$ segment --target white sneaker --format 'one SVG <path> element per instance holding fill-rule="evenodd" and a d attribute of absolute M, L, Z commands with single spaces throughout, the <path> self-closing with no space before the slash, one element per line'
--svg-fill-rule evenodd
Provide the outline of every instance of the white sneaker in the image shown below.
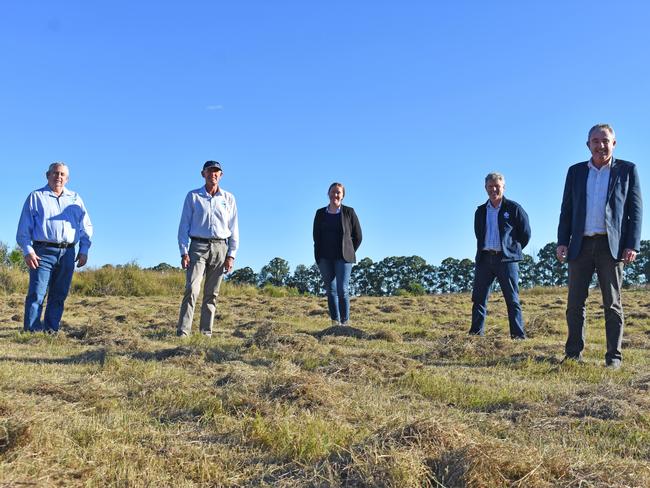
<path fill-rule="evenodd" d="M 346 326 L 344 327 L 350 326 L 350 322 L 349 321 L 345 321 L 341 323 L 341 326 Z"/>
<path fill-rule="evenodd" d="M 331 322 L 331 326 L 339 326 L 342 324 L 337 320 L 332 319 Z"/>

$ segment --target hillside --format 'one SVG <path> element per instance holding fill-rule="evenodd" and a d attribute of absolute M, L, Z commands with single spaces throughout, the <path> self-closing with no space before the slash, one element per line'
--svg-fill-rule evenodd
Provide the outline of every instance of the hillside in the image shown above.
<path fill-rule="evenodd" d="M 565 289 L 532 289 L 521 295 L 530 341 L 514 342 L 508 339 L 506 311 L 500 293 L 492 296 L 486 338 L 468 338 L 469 295 L 352 299 L 352 329 L 328 329 L 325 299 L 305 297 L 274 297 L 252 292 L 222 296 L 218 328 L 212 338 L 176 339 L 174 332 L 180 298 L 70 297 L 59 337 L 21 334 L 23 295 L 0 296 L 0 486 L 234 486 L 549 487 L 650 487 L 650 295 L 647 290 L 625 290 L 624 298 L 627 316 L 623 369 L 614 372 L 604 368 L 604 327 L 598 292 L 591 292 L 585 364 L 559 364 L 563 356 Z"/>

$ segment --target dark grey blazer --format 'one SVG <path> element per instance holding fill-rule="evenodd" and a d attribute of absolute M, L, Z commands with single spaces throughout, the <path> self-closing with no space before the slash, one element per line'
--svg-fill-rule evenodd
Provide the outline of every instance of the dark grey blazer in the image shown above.
<path fill-rule="evenodd" d="M 628 248 L 639 251 L 642 219 L 642 200 L 639 179 L 636 167 L 633 163 L 623 160 L 613 159 L 610 173 L 605 216 L 607 235 L 611 254 L 614 259 L 620 260 L 624 249 Z M 586 188 L 589 169 L 587 161 L 572 165 L 568 171 L 565 184 L 558 229 L 558 245 L 568 246 L 568 260 L 576 259 L 581 249 L 586 217 Z"/>
<path fill-rule="evenodd" d="M 360 224 L 357 215 L 352 207 L 341 205 L 343 235 L 342 244 L 342 252 L 343 258 L 346 262 L 355 263 L 356 259 L 355 251 L 359 248 L 362 240 L 362 233 Z M 325 207 L 317 210 L 314 218 L 313 229 L 314 251 L 316 264 L 322 255 L 321 248 L 322 237 L 321 234 L 321 224 L 325 217 Z"/>

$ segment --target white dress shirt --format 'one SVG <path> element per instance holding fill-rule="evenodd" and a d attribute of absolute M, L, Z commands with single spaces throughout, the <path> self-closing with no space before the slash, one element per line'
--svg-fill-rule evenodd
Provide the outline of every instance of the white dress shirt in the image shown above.
<path fill-rule="evenodd" d="M 607 197 L 611 166 L 611 161 L 599 169 L 590 160 L 588 164 L 589 169 L 586 187 L 586 212 L 584 234 L 586 236 L 592 236 L 598 234 L 606 234 L 605 214 Z"/>

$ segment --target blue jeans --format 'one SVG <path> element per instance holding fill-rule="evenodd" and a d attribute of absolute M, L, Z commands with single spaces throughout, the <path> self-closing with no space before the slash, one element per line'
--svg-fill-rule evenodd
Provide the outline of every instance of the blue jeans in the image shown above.
<path fill-rule="evenodd" d="M 485 321 L 487 313 L 487 304 L 491 286 L 496 277 L 499 283 L 507 306 L 511 338 L 525 338 L 522 314 L 518 292 L 518 274 L 519 268 L 517 262 L 502 262 L 503 255 L 482 253 L 475 267 L 475 273 L 472 297 L 473 304 L 472 311 L 472 323 L 469 334 L 484 335 Z"/>
<path fill-rule="evenodd" d="M 37 269 L 29 269 L 29 287 L 25 302 L 24 330 L 29 332 L 44 331 L 58 331 L 60 322 L 64 309 L 64 303 L 69 291 L 75 264 L 75 248 L 60 249 L 34 244 L 34 250 L 37 256 L 41 258 Z M 40 319 L 46 293 L 48 297 L 43 323 Z"/>
<path fill-rule="evenodd" d="M 343 323 L 349 321 L 349 310 L 350 306 L 349 293 L 349 284 L 352 266 L 352 263 L 349 263 L 342 259 L 334 259 L 320 258 L 318 264 L 325 287 L 328 303 L 330 318 Z"/>

